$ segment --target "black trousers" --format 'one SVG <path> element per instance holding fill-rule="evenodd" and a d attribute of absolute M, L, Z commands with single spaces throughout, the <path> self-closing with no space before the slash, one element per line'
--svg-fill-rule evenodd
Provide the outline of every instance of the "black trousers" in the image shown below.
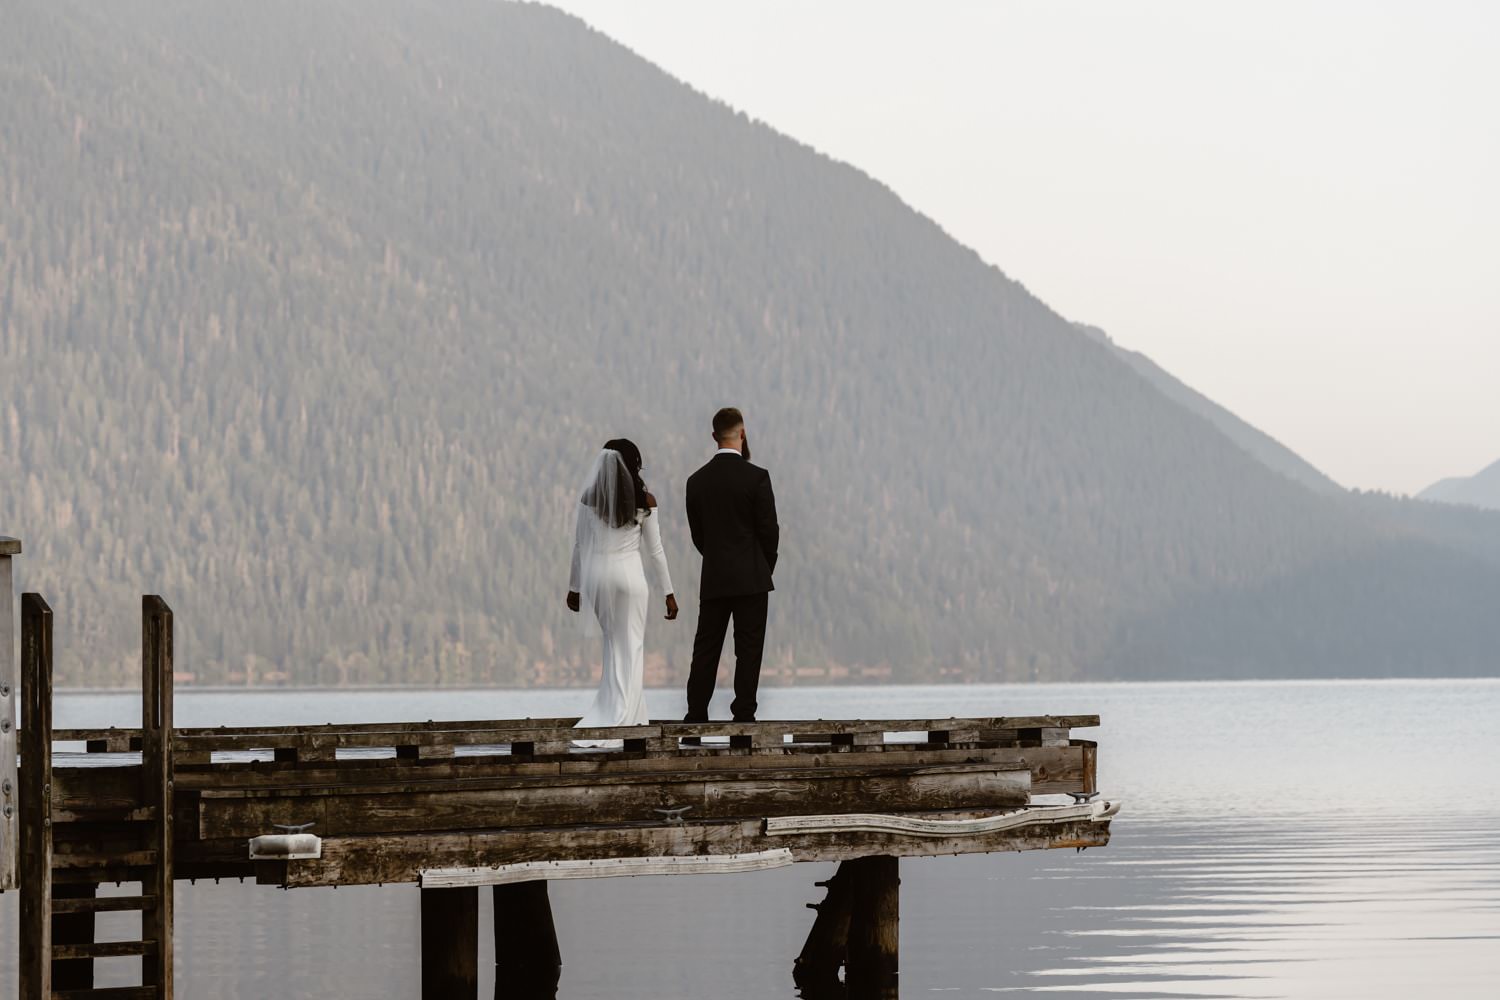
<path fill-rule="evenodd" d="M 734 677 L 735 696 L 731 709 L 734 721 L 754 721 L 757 704 L 757 693 L 764 646 L 768 611 L 768 593 L 701 600 L 700 610 L 687 689 L 688 710 L 685 722 L 708 722 L 708 707 L 715 688 L 719 663 L 728 626 L 733 618 L 736 665 Z"/>

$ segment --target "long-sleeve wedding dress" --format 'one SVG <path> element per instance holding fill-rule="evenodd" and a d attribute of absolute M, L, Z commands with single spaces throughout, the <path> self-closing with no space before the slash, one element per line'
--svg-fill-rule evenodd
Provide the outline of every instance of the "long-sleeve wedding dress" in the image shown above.
<path fill-rule="evenodd" d="M 577 725 L 591 727 L 641 726 L 650 720 L 644 701 L 644 640 L 649 596 L 645 567 L 647 559 L 664 594 L 674 593 L 660 533 L 660 517 L 655 509 L 637 511 L 635 517 L 621 528 L 609 523 L 587 503 L 580 503 L 570 578 L 570 590 L 581 594 L 584 614 L 592 610 L 602 634 L 603 665 L 599 689 L 592 705 Z"/>

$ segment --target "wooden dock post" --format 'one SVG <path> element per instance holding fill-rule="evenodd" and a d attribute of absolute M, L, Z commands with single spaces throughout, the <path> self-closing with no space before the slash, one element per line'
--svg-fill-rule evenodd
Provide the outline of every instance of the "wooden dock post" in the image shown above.
<path fill-rule="evenodd" d="M 0 535 L 0 891 L 16 888 L 19 837 L 16 711 L 16 700 L 19 683 L 16 660 L 16 627 L 12 557 L 21 553 L 21 543 L 16 539 Z"/>
<path fill-rule="evenodd" d="M 881 1000 L 898 997 L 899 947 L 899 859 L 891 856 L 873 856 L 847 862 L 852 886 L 851 914 L 849 929 L 846 980 L 850 1000 Z"/>
<path fill-rule="evenodd" d="M 502 980 L 512 985 L 512 993 L 529 997 L 555 995 L 561 972 L 561 954 L 550 904 L 548 882 L 543 879 L 494 886 L 492 891 L 497 993 Z"/>
<path fill-rule="evenodd" d="M 142 600 L 142 653 L 143 675 L 142 736 L 142 805 L 151 817 L 148 850 L 155 853 L 155 862 L 142 885 L 143 896 L 154 897 L 152 904 L 142 911 L 142 941 L 156 943 L 143 957 L 142 986 L 155 987 L 157 1000 L 173 1000 L 174 872 L 173 807 L 173 613 L 164 600 L 158 595 L 145 595 Z"/>
<path fill-rule="evenodd" d="M 21 657 L 24 730 L 21 749 L 24 766 L 21 772 L 19 878 L 20 887 L 19 952 L 19 1000 L 52 1000 L 52 832 L 51 828 L 52 732 L 52 611 L 40 595 L 31 592 L 22 596 L 21 623 Z"/>
<path fill-rule="evenodd" d="M 478 886 L 463 887 L 421 890 L 421 1000 L 478 1000 Z"/>

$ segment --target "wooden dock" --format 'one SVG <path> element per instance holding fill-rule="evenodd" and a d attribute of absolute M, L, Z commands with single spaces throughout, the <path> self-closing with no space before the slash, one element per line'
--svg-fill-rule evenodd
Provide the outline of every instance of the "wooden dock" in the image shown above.
<path fill-rule="evenodd" d="M 491 886 L 499 977 L 519 996 L 552 996 L 564 950 L 556 940 L 546 891 L 549 880 L 638 875 L 749 872 L 809 861 L 840 862 L 793 974 L 809 992 L 835 983 L 842 966 L 849 996 L 895 996 L 900 857 L 1103 846 L 1117 805 L 1096 798 L 1096 745 L 1071 731 L 1098 725 L 1097 716 L 793 721 L 700 725 L 666 722 L 612 730 L 576 730 L 571 719 L 192 729 L 172 725 L 172 612 L 158 596 L 143 598 L 143 728 L 57 731 L 51 727 L 51 611 L 40 595 L 26 594 L 21 603 L 18 838 L 4 840 L 6 887 L 20 887 L 20 998 L 170 998 L 173 885 L 178 879 L 239 877 L 282 888 L 413 882 L 422 887 L 423 997 L 474 998 L 477 990 L 477 921 L 480 887 Z M 133 989 L 93 990 L 93 958 L 141 955 L 142 985 Z M 96 943 L 92 915 L 127 908 L 143 914 L 139 941 Z M 131 896 L 98 896 L 98 886 L 114 881 L 140 886 Z"/>

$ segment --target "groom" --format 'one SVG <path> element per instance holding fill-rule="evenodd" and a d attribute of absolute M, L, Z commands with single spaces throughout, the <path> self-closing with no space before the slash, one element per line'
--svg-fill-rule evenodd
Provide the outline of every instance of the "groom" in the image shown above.
<path fill-rule="evenodd" d="M 751 464 L 743 417 L 737 408 L 723 408 L 713 417 L 713 435 L 718 447 L 714 457 L 686 481 L 686 509 L 693 543 L 703 557 L 700 591 L 700 610 L 687 689 L 687 722 L 706 722 L 727 627 L 733 619 L 736 662 L 732 711 L 734 722 L 753 722 L 766 627 L 769 591 L 773 590 L 772 571 L 776 565 L 779 530 L 770 476 L 766 470 Z"/>

